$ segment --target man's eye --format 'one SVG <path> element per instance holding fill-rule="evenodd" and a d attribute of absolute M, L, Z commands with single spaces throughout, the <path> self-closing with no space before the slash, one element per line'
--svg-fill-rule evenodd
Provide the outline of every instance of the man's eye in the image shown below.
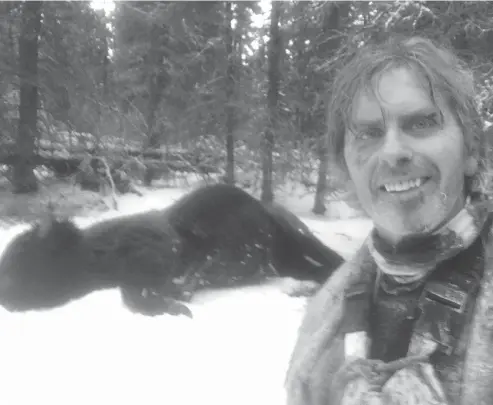
<path fill-rule="evenodd" d="M 437 125 L 437 120 L 433 117 L 424 117 L 418 119 L 411 123 L 410 128 L 413 130 L 422 130 L 433 127 Z"/>
<path fill-rule="evenodd" d="M 366 128 L 356 132 L 355 136 L 356 138 L 361 140 L 377 138 L 383 136 L 383 130 L 379 128 Z"/>

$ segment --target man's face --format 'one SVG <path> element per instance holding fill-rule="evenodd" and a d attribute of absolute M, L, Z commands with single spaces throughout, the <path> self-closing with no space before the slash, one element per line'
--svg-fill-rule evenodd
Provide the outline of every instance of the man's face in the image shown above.
<path fill-rule="evenodd" d="M 353 108 L 352 124 L 345 134 L 344 158 L 361 204 L 373 221 L 381 236 L 392 242 L 397 242 L 405 236 L 433 230 L 455 215 L 464 206 L 464 175 L 476 162 L 466 155 L 462 130 L 445 102 L 438 97 L 436 106 L 413 72 L 404 68 L 397 68 L 383 73 L 376 84 L 375 93 L 362 92 L 355 97 Z"/>

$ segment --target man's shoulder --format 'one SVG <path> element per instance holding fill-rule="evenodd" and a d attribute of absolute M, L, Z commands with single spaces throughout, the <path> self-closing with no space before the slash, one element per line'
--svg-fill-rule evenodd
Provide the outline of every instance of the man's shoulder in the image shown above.
<path fill-rule="evenodd" d="M 481 293 L 477 298 L 469 341 L 464 383 L 465 390 L 464 394 L 467 400 L 463 402 L 472 403 L 491 403 L 491 399 L 493 395 L 492 375 L 493 371 L 493 260 L 493 245 L 492 230 L 490 226 L 489 235 L 484 235 L 485 247 L 485 264 L 484 273 L 481 284 Z"/>

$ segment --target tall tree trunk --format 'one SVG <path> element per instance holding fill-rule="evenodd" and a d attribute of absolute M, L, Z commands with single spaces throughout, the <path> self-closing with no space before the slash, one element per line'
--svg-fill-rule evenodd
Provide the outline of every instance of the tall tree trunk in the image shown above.
<path fill-rule="evenodd" d="M 165 56 L 164 48 L 167 41 L 165 37 L 168 33 L 165 27 L 162 28 L 154 24 L 151 30 L 151 48 L 147 56 L 146 67 L 149 71 L 147 84 L 148 90 L 148 98 L 146 120 L 147 134 L 147 148 L 155 148 L 159 146 L 160 136 L 156 131 L 156 115 L 161 102 L 164 90 L 168 82 L 168 72 L 163 64 L 163 60 Z M 155 176 L 154 169 L 148 168 L 144 176 L 144 185 L 150 185 Z"/>
<path fill-rule="evenodd" d="M 50 88 L 52 97 L 55 105 L 49 111 L 55 119 L 64 123 L 70 127 L 70 116 L 71 102 L 69 92 L 67 86 L 73 79 L 70 67 L 70 59 L 66 45 L 63 43 L 65 34 L 64 29 L 65 19 L 73 13 L 72 5 L 64 2 L 59 2 L 55 3 L 46 3 L 43 12 L 43 27 L 50 27 L 44 39 L 54 51 L 54 57 L 57 62 L 59 69 L 57 73 L 57 79 Z"/>
<path fill-rule="evenodd" d="M 326 187 L 328 167 L 329 165 L 329 159 L 327 145 L 327 135 L 324 135 L 319 141 L 318 152 L 319 156 L 319 160 L 318 177 L 316 187 L 316 192 L 314 200 L 314 206 L 312 212 L 317 215 L 324 215 L 326 211 L 325 198 L 327 187 Z"/>
<path fill-rule="evenodd" d="M 279 26 L 280 19 L 282 8 L 282 2 L 271 2 L 271 12 L 270 35 L 268 55 L 268 92 L 267 96 L 268 114 L 268 120 L 264 134 L 263 151 L 263 158 L 262 175 L 263 173 L 261 200 L 268 203 L 272 202 L 274 198 L 273 191 L 273 162 L 272 155 L 274 147 L 274 133 L 278 126 L 278 110 L 280 74 L 280 62 L 283 46 Z"/>
<path fill-rule="evenodd" d="M 340 33 L 343 27 L 343 22 L 348 18 L 351 2 L 334 2 L 329 5 L 328 13 L 325 16 L 324 25 L 323 29 L 325 38 L 331 38 L 323 42 L 324 43 L 318 48 L 319 55 L 328 55 L 336 52 L 340 46 L 342 41 L 342 37 Z M 327 146 L 328 144 L 327 139 L 320 139 L 318 152 L 320 161 L 319 166 L 316 193 L 314 201 L 313 214 L 322 215 L 326 212 L 325 201 L 325 196 L 327 189 L 327 182 L 329 163 L 329 158 Z M 323 138 L 327 137 L 324 133 Z"/>
<path fill-rule="evenodd" d="M 38 39 L 41 27 L 41 14 L 42 2 L 25 2 L 22 7 L 22 20 L 21 33 L 19 39 L 19 65 L 20 87 L 19 121 L 16 145 L 19 159 L 13 168 L 13 193 L 25 193 L 37 191 L 38 187 L 37 181 L 33 172 L 34 166 L 33 162 L 35 141 L 38 135 L 37 130 L 38 82 Z"/>
<path fill-rule="evenodd" d="M 306 55 L 307 49 L 305 42 L 308 39 L 306 34 L 308 31 L 309 21 L 304 21 L 300 21 L 301 27 L 300 33 L 293 39 L 293 47 L 296 51 L 296 60 L 297 62 L 295 66 L 299 79 L 299 87 L 297 90 L 299 99 L 304 101 L 308 99 L 306 90 L 310 87 L 311 75 L 306 75 L 309 59 Z M 311 135 L 308 132 L 309 108 L 304 106 L 308 103 L 303 103 L 303 106 L 297 106 L 295 112 L 297 131 L 295 142 L 302 141 Z M 296 2 L 295 9 L 296 15 L 306 15 L 308 10 L 312 5 L 308 2 Z"/>
<path fill-rule="evenodd" d="M 234 37 L 232 25 L 233 17 L 232 2 L 226 2 L 225 40 L 227 62 L 226 83 L 226 107 L 225 111 L 226 115 L 226 151 L 227 155 L 226 164 L 226 183 L 232 185 L 235 183 L 234 168 L 234 134 L 236 122 L 236 114 L 234 94 L 235 94 L 235 78 L 234 76 L 236 60 L 236 55 L 234 45 Z"/>

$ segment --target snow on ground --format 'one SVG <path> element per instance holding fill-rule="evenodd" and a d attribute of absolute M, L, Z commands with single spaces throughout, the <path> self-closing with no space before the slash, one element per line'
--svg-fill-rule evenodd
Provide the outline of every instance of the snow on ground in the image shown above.
<path fill-rule="evenodd" d="M 213 403 L 217 405 L 280 405 L 285 403 L 283 382 L 288 360 L 296 337 L 296 332 L 307 299 L 289 297 L 282 293 L 279 281 L 265 286 L 200 293 L 190 306 L 194 314 L 194 319 L 164 315 L 152 318 L 130 313 L 123 307 L 117 290 L 99 291 L 56 310 L 13 314 L 0 309 L 0 405 L 48 404 L 53 405 L 145 404 L 190 405 L 200 403 Z M 305 214 L 294 204 L 286 205 L 301 217 L 325 243 L 347 257 L 360 245 L 370 228 L 369 220 L 363 219 L 331 221 Z M 78 218 L 76 222 L 83 226 L 104 218 L 134 213 L 167 206 L 183 194 L 183 190 L 166 189 L 147 193 L 144 198 L 129 195 L 120 201 L 120 212 L 106 213 L 95 218 Z M 26 227 L 18 225 L 0 233 L 0 254 L 10 239 Z"/>

